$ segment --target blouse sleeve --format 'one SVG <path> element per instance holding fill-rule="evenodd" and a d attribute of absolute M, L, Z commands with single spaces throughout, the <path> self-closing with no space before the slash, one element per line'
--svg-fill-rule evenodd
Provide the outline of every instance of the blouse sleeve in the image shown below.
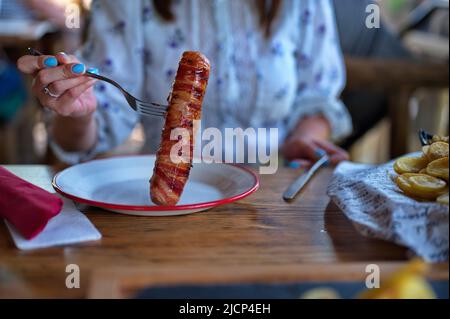
<path fill-rule="evenodd" d="M 143 76 L 142 56 L 144 48 L 143 43 L 142 27 L 139 19 L 124 19 L 128 17 L 138 17 L 141 12 L 141 1 L 103 0 L 93 0 L 91 8 L 91 18 L 87 42 L 77 54 L 81 61 L 90 67 L 97 67 L 102 75 L 113 79 L 120 84 L 133 95 L 139 98 L 143 97 L 144 91 L 142 86 Z M 95 92 L 98 104 L 95 114 L 98 131 L 97 143 L 90 151 L 82 153 L 73 153 L 65 151 L 50 139 L 50 145 L 55 154 L 63 161 L 72 164 L 90 159 L 100 153 L 109 151 L 123 143 L 128 137 L 140 118 L 128 105 L 119 90 L 106 83 L 100 82 L 95 85 Z"/>
<path fill-rule="evenodd" d="M 321 114 L 330 122 L 333 140 L 339 140 L 350 134 L 352 130 L 352 123 L 351 118 L 344 104 L 340 101 L 339 96 L 345 85 L 345 70 L 336 27 L 333 6 L 330 0 L 310 0 L 302 2 L 303 6 L 300 11 L 299 27 L 305 31 L 301 33 L 297 53 L 297 67 L 301 81 L 297 89 L 297 96 L 293 113 L 288 121 L 288 131 L 292 130 L 297 124 L 300 119 L 308 115 Z"/>

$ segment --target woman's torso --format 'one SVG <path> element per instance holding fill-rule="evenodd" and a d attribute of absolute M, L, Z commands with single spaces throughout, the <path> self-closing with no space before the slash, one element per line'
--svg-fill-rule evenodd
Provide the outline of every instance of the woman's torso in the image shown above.
<path fill-rule="evenodd" d="M 200 51 L 209 58 L 212 68 L 208 87 L 203 105 L 202 128 L 214 127 L 223 132 L 225 128 L 278 128 L 277 142 L 283 140 L 286 134 L 286 122 L 290 121 L 292 111 L 299 96 L 305 88 L 320 84 L 322 70 L 313 70 L 314 53 L 320 51 L 324 30 L 323 26 L 331 21 L 324 21 L 325 11 L 330 9 L 330 1 L 304 0 L 284 0 L 277 16 L 273 23 L 271 36 L 267 38 L 262 30 L 254 1 L 220 0 L 175 1 L 172 8 L 177 20 L 173 22 L 165 22 L 158 14 L 153 6 L 153 0 L 143 0 L 138 12 L 131 18 L 111 22 L 110 36 L 121 32 L 125 26 L 135 28 L 144 38 L 143 44 L 131 49 L 142 57 L 143 79 L 143 99 L 164 104 L 173 82 L 180 57 L 184 51 Z M 143 119 L 147 139 L 146 151 L 154 152 L 158 146 L 163 120 Z"/>

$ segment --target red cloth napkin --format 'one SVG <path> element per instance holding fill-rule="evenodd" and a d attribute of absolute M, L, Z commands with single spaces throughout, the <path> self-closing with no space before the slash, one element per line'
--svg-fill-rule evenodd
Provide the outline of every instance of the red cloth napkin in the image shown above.
<path fill-rule="evenodd" d="M 55 216 L 61 211 L 63 203 L 60 198 L 18 177 L 0 166 L 0 217 L 4 218 L 9 222 L 27 239 L 32 239 L 44 229 L 50 219 Z"/>

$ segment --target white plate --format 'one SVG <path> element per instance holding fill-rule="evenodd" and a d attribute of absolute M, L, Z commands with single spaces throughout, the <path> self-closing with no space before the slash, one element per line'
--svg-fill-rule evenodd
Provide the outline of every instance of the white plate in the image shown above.
<path fill-rule="evenodd" d="M 189 214 L 236 201 L 250 195 L 259 188 L 259 178 L 248 169 L 238 166 L 226 164 L 215 164 L 195 163 L 178 205 L 174 206 L 157 206 L 151 201 L 149 193 L 149 180 L 153 172 L 155 156 L 130 156 L 96 160 L 70 167 L 59 173 L 53 179 L 52 184 L 56 191 L 66 197 L 78 202 L 120 213 L 145 216 L 164 216 Z"/>

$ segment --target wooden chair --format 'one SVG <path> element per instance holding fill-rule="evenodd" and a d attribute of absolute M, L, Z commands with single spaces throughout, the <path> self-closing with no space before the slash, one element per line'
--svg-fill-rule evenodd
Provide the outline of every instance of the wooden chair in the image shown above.
<path fill-rule="evenodd" d="M 388 96 L 388 101 L 389 117 L 391 122 L 390 143 L 390 156 L 393 158 L 408 152 L 408 139 L 411 126 L 411 122 L 409 118 L 409 104 L 413 93 L 420 88 L 448 88 L 449 84 L 449 64 L 438 64 L 400 60 L 384 60 L 346 57 L 347 79 L 347 90 L 368 89 L 381 92 Z"/>

